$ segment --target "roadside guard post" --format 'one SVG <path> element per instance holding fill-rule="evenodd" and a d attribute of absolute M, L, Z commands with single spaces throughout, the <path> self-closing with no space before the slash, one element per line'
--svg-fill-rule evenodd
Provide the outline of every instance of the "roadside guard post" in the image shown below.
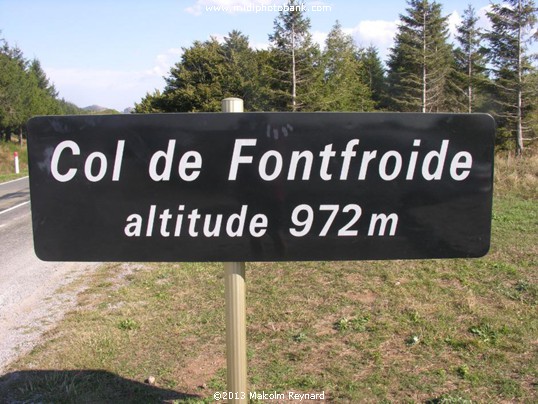
<path fill-rule="evenodd" d="M 94 116 L 49 116 L 32 118 L 28 123 L 28 146 L 34 244 L 37 257 L 51 261 L 113 261 L 224 262 L 226 283 L 228 391 L 246 395 L 245 313 L 245 261 L 345 260 L 373 260 L 480 257 L 486 254 L 490 246 L 495 124 L 488 114 L 358 113 L 179 113 Z M 223 100 L 223 111 L 241 111 L 236 100 Z"/>
<path fill-rule="evenodd" d="M 19 174 L 20 173 L 19 160 L 18 152 L 14 152 L 14 164 L 15 174 Z"/>

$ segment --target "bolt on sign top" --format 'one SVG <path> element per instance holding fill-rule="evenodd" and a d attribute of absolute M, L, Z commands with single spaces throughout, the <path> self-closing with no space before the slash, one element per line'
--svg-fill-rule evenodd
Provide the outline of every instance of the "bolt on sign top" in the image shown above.
<path fill-rule="evenodd" d="M 478 257 L 487 253 L 490 243 L 495 125 L 491 116 L 480 114 L 327 113 L 186 113 L 106 116 L 49 116 L 30 119 L 28 146 L 35 253 L 43 260 L 80 261 L 267 261 L 392 259 Z"/>

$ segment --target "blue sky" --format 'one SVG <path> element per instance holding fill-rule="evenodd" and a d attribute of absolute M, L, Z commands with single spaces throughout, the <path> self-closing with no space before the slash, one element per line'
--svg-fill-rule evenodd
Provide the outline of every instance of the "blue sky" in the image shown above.
<path fill-rule="evenodd" d="M 278 13 L 274 11 L 254 12 L 256 6 L 282 5 L 285 0 L 30 0 L 0 0 L 0 35 L 11 45 L 19 46 L 27 58 L 38 58 L 62 97 L 82 107 L 95 104 L 122 110 L 139 102 L 145 94 L 164 87 L 163 76 L 167 75 L 171 66 L 180 60 L 181 48 L 190 46 L 194 40 L 205 40 L 212 36 L 222 38 L 235 28 L 248 36 L 252 46 L 260 48 L 268 46 L 268 36 L 273 30 L 273 22 Z M 400 14 L 404 13 L 408 3 L 404 0 L 362 1 L 327 0 L 306 2 L 314 39 L 321 43 L 337 19 L 345 30 L 351 34 L 359 46 L 377 45 L 383 58 L 390 47 Z M 482 15 L 490 0 L 442 0 L 444 15 L 451 14 L 451 26 L 455 25 L 469 3 Z M 206 9 L 213 6 L 243 6 L 245 11 L 228 12 Z"/>

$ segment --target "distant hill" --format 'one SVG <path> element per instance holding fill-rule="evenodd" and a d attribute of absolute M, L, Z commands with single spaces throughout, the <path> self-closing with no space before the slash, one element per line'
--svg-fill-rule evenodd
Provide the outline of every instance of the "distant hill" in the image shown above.
<path fill-rule="evenodd" d="M 90 114 L 118 114 L 120 113 L 116 110 L 111 108 L 104 107 L 97 105 L 93 105 L 82 108 L 82 110 Z"/>
<path fill-rule="evenodd" d="M 109 109 L 108 108 L 97 105 L 93 105 L 82 108 L 82 109 L 89 112 L 101 112 L 107 109 Z"/>

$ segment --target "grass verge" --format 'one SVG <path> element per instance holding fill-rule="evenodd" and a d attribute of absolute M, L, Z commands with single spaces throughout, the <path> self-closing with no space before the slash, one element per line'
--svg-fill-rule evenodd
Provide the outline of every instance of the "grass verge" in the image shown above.
<path fill-rule="evenodd" d="M 416 402 L 442 403 L 495 402 L 537 402 L 538 353 L 538 205 L 532 176 L 525 175 L 538 167 L 538 160 L 504 161 L 497 164 L 491 253 L 477 260 L 425 260 L 419 261 L 251 263 L 247 265 L 247 335 L 250 391 L 325 393 L 325 397 L 332 402 Z M 44 343 L 10 366 L 9 373 L 0 380 L 0 393 L 9 394 L 14 401 L 83 403 L 98 402 L 213 402 L 212 393 L 225 390 L 225 331 L 223 270 L 221 264 L 191 263 L 187 264 L 108 264 L 95 274 L 88 289 L 80 295 L 79 305 L 59 326 L 45 336 Z M 156 384 L 143 383 L 151 376 L 155 377 Z"/>

